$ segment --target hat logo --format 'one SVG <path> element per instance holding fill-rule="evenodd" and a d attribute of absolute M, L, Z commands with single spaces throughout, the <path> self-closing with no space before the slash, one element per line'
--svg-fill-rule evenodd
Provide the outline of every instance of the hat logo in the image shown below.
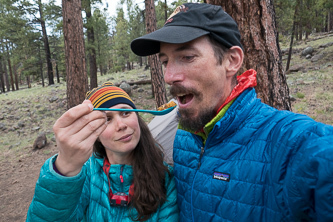
<path fill-rule="evenodd" d="M 186 12 L 188 9 L 189 8 L 184 5 L 180 5 L 182 6 L 178 6 L 174 11 L 169 17 L 165 23 L 165 24 L 169 23 L 173 21 L 172 17 L 173 17 L 180 12 Z"/>

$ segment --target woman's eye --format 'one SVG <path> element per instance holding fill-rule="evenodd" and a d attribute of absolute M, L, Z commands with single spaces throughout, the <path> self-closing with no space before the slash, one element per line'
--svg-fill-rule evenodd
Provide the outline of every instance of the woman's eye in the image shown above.
<path fill-rule="evenodd" d="M 122 112 L 123 117 L 124 116 L 127 116 L 131 114 L 131 112 L 127 111 L 126 111 Z"/>

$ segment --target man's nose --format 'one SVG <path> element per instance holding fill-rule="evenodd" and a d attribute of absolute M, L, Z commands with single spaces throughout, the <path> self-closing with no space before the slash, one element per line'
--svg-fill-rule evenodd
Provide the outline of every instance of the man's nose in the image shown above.
<path fill-rule="evenodd" d="M 180 82 L 184 80 L 184 74 L 181 69 L 174 64 L 172 63 L 168 63 L 164 69 L 164 79 L 167 84 L 172 85 L 176 83 L 176 82 Z"/>

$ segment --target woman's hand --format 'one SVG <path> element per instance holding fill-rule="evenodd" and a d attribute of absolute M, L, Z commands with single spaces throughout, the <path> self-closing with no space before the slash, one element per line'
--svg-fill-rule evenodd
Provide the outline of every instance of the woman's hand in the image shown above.
<path fill-rule="evenodd" d="M 94 143 L 101 133 L 105 130 L 107 119 L 105 112 L 93 111 L 93 106 L 89 100 L 85 100 L 83 103 L 70 109 L 61 116 L 56 122 L 53 127 L 53 130 L 55 134 L 56 141 L 59 151 L 58 157 L 55 162 L 56 166 L 60 173 L 66 176 L 75 176 L 80 172 L 83 165 L 90 157 L 92 153 Z"/>

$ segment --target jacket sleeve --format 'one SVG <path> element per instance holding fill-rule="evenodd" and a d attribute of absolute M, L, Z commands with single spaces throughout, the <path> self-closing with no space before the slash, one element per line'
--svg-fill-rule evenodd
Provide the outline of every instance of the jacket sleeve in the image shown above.
<path fill-rule="evenodd" d="M 167 191 L 166 196 L 166 202 L 160 207 L 159 212 L 159 217 L 158 221 L 172 221 L 176 222 L 179 221 L 179 212 L 177 204 L 177 192 L 176 190 L 173 169 L 170 165 L 169 168 L 170 174 L 166 173 L 166 187 Z"/>
<path fill-rule="evenodd" d="M 292 217 L 294 221 L 307 221 L 311 220 L 316 221 L 332 221 L 333 215 L 333 144 L 333 134 L 331 129 L 331 133 L 325 136 L 319 135 L 315 133 L 307 134 L 303 141 L 300 148 L 295 156 L 287 173 L 286 177 L 287 197 L 287 201 Z"/>
<path fill-rule="evenodd" d="M 82 198 L 81 195 L 84 185 L 86 176 L 85 175 L 85 168 L 83 168 L 79 174 L 73 177 L 66 177 L 61 175 L 54 171 L 53 166 L 56 156 L 53 156 L 45 162 L 41 169 L 39 178 L 36 184 L 34 196 L 29 208 L 26 221 L 34 221 L 32 222 L 41 221 L 77 221 L 82 219 L 85 205 L 82 201 L 86 198 Z M 81 197 L 81 203 L 79 202 Z"/>

